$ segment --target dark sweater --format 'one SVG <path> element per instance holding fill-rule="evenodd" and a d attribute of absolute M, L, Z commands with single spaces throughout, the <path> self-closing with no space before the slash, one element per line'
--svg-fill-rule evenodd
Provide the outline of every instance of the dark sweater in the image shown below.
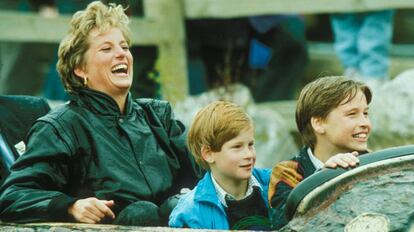
<path fill-rule="evenodd" d="M 260 191 L 258 187 L 254 187 L 252 194 L 246 198 L 238 201 L 226 198 L 226 202 L 228 207 L 226 209 L 227 218 L 229 222 L 229 226 L 231 230 L 259 230 L 261 231 L 270 230 L 270 221 L 268 217 L 268 210 L 265 203 L 260 195 Z"/>

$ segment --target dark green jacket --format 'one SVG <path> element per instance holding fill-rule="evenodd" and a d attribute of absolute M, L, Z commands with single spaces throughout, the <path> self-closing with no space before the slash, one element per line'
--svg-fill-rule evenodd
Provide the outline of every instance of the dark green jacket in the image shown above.
<path fill-rule="evenodd" d="M 27 150 L 12 167 L 12 172 L 1 189 L 0 206 L 0 219 L 4 221 L 25 222 L 56 221 L 71 221 L 66 209 L 77 199 L 89 197 L 115 201 L 114 214 L 118 213 L 129 204 L 141 200 L 150 201 L 159 205 L 170 196 L 179 192 L 182 187 L 192 188 L 197 182 L 196 166 L 185 144 L 184 125 L 173 118 L 169 102 L 150 99 L 138 99 L 134 101 L 128 96 L 125 114 L 121 114 L 115 101 L 109 96 L 99 92 L 83 89 L 70 102 L 39 119 L 30 130 Z"/>

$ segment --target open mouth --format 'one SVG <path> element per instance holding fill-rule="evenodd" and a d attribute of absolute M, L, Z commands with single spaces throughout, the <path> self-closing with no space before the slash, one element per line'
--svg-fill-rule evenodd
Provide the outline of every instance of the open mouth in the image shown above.
<path fill-rule="evenodd" d="M 116 65 L 111 69 L 111 71 L 112 73 L 116 74 L 120 74 L 127 75 L 128 73 L 128 65 L 124 63 Z"/>
<path fill-rule="evenodd" d="M 368 134 L 365 132 L 360 132 L 362 133 L 353 134 L 353 138 L 360 139 L 364 139 L 364 140 L 368 138 Z"/>

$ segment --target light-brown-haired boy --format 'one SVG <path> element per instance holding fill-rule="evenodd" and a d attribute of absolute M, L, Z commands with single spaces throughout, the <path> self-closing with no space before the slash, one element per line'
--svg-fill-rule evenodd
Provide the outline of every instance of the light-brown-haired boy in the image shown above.
<path fill-rule="evenodd" d="M 173 227 L 185 227 L 203 229 L 221 229 L 270 230 L 270 221 L 268 215 L 268 209 L 267 196 L 270 177 L 270 170 L 254 168 L 256 157 L 254 146 L 254 127 L 251 119 L 240 106 L 229 102 L 218 101 L 210 104 L 197 113 L 189 130 L 188 137 L 188 145 L 194 156 L 197 163 L 207 171 L 203 178 L 194 189 L 182 197 L 170 216 L 169 225 Z"/>
<path fill-rule="evenodd" d="M 296 123 L 305 146 L 298 155 L 290 160 L 279 163 L 273 169 L 269 189 L 269 199 L 271 207 L 275 210 L 271 220 L 275 230 L 287 224 L 285 213 L 285 205 L 289 194 L 296 185 L 322 167 L 336 168 L 338 165 L 344 168 L 353 167 L 359 162 L 357 155 L 368 152 L 367 142 L 371 129 L 371 124 L 368 115 L 368 106 L 371 101 L 372 95 L 371 90 L 363 83 L 342 76 L 332 76 L 317 79 L 304 87 L 298 99 L 296 110 Z"/>

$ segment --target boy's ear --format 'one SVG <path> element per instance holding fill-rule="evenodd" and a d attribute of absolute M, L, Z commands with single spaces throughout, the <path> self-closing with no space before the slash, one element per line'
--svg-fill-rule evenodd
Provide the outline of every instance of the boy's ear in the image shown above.
<path fill-rule="evenodd" d="M 214 160 L 213 153 L 210 148 L 209 146 L 202 146 L 201 151 L 202 158 L 208 163 L 210 164 L 214 163 Z"/>
<path fill-rule="evenodd" d="M 314 131 L 319 134 L 324 134 L 325 132 L 325 128 L 323 126 L 323 119 L 319 117 L 311 117 L 311 124 Z"/>

